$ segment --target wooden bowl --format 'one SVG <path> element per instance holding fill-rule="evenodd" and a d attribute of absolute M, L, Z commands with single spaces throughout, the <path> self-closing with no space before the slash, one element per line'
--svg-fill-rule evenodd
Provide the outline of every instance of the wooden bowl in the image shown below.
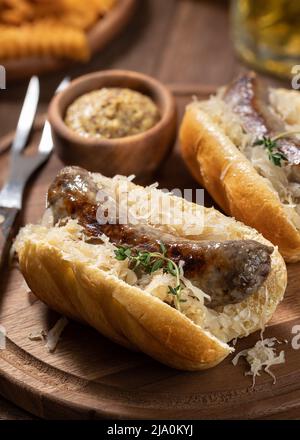
<path fill-rule="evenodd" d="M 136 72 L 120 70 L 107 70 L 85 75 L 71 82 L 67 89 L 54 97 L 50 104 L 49 111 L 49 119 L 52 129 L 53 138 L 56 150 L 60 158 L 67 164 L 78 165 L 94 172 L 100 172 L 107 176 L 113 176 L 117 174 L 142 176 L 151 174 L 155 171 L 166 156 L 174 143 L 176 132 L 176 105 L 173 97 L 166 87 L 156 80 L 146 75 Z M 160 110 L 161 118 L 152 128 L 140 134 L 117 139 L 95 139 L 82 137 L 68 128 L 64 122 L 65 111 L 75 99 L 84 94 L 103 87 L 117 87 L 133 89 L 149 96 L 156 104 Z"/>

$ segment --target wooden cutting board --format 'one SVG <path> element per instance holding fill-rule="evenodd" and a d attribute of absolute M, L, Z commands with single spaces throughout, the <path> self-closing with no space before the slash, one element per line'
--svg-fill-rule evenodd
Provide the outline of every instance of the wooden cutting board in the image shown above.
<path fill-rule="evenodd" d="M 271 377 L 265 374 L 257 378 L 255 389 L 251 390 L 252 381 L 250 376 L 244 376 L 247 366 L 243 359 L 235 368 L 231 362 L 233 355 L 216 367 L 206 371 L 193 373 L 177 371 L 164 366 L 140 353 L 133 353 L 112 343 L 92 329 L 71 321 L 66 328 L 55 352 L 51 354 L 46 349 L 43 341 L 29 341 L 29 333 L 44 329 L 50 329 L 60 317 L 29 294 L 20 273 L 16 267 L 10 269 L 1 280 L 0 313 L 0 323 L 5 326 L 8 335 L 6 350 L 0 351 L 0 393 L 16 404 L 38 416 L 46 418 L 107 418 L 111 417 L 126 418 L 198 418 L 284 418 L 286 413 L 292 409 L 296 417 L 300 416 L 300 350 L 291 349 L 292 327 L 300 322 L 300 302 L 299 285 L 300 263 L 288 266 L 289 281 L 285 299 L 278 308 L 265 334 L 289 342 L 278 347 L 286 352 L 286 364 L 272 367 L 278 381 L 273 385 Z M 26 193 L 21 222 L 36 222 L 43 212 L 47 187 L 62 165 L 55 153 L 44 169 L 32 179 Z M 176 144 L 175 150 L 153 180 L 158 180 L 162 188 L 197 188 L 197 184 L 189 174 L 183 163 Z M 173 86 L 181 118 L 185 105 L 194 94 L 204 99 L 211 90 L 194 86 Z M 259 332 L 238 342 L 236 346 L 237 351 L 253 346 L 259 338 Z M 7 168 L 7 152 L 0 154 L 0 185 L 4 181 Z M 0 145 L 1 152 L 9 140 L 9 136 Z M 206 205 L 212 204 L 210 198 L 206 195 Z M 33 137 L 32 144 L 36 143 L 38 135 Z"/>
<path fill-rule="evenodd" d="M 118 0 L 117 5 L 102 18 L 88 31 L 87 36 L 92 55 L 93 55 L 101 51 L 112 39 L 118 35 L 128 22 L 132 15 L 136 4 L 136 0 Z M 0 65 L 4 66 L 6 70 L 6 76 L 9 81 L 26 78 L 34 75 L 40 75 L 48 72 L 57 71 L 65 68 L 74 63 L 70 60 L 64 60 L 48 56 L 43 57 L 32 57 L 8 60 L 0 60 Z"/>

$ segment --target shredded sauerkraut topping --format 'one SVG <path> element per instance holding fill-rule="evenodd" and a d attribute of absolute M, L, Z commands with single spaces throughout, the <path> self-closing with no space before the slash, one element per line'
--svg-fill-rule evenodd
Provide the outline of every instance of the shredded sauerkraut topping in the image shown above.
<path fill-rule="evenodd" d="M 152 295 L 174 308 L 174 296 L 169 293 L 169 286 L 176 287 L 176 278 L 168 273 L 158 270 L 151 274 L 145 273 L 136 274 L 129 266 L 129 260 L 118 261 L 115 254 L 116 246 L 110 242 L 109 238 L 105 235 L 101 236 L 102 243 L 92 244 L 88 241 L 91 237 L 85 237 L 81 227 L 76 220 L 70 219 L 64 226 L 48 228 L 42 225 L 28 225 L 20 231 L 16 243 L 16 250 L 24 245 L 23 240 L 30 236 L 30 241 L 40 243 L 41 239 L 46 243 L 59 249 L 66 261 L 74 260 L 103 271 L 121 280 L 130 285 L 141 289 L 145 295 Z M 205 306 L 204 301 L 207 296 L 203 291 L 192 284 L 184 275 L 184 264 L 179 262 L 180 276 L 182 283 L 180 310 L 183 314 L 204 330 L 209 332 L 223 342 L 227 342 L 239 336 L 246 336 L 255 328 L 262 328 L 265 322 L 269 319 L 270 315 L 268 300 L 268 292 L 265 287 L 265 293 L 261 290 L 244 301 L 238 304 L 230 304 L 217 310 L 210 309 Z M 250 312 L 249 305 L 253 301 L 258 304 L 257 312 Z M 208 224 L 214 225 L 213 217 L 213 212 L 207 211 Z M 224 216 L 224 223 L 222 227 L 223 235 L 227 227 L 229 232 L 229 226 Z M 243 226 L 244 233 L 248 228 Z M 237 233 L 236 239 L 240 238 Z"/>
<path fill-rule="evenodd" d="M 266 338 L 258 341 L 253 348 L 243 350 L 236 355 L 232 361 L 233 365 L 236 366 L 240 358 L 241 357 L 245 357 L 247 362 L 250 366 L 250 370 L 244 374 L 253 376 L 253 380 L 252 389 L 255 385 L 256 376 L 260 376 L 260 372 L 263 371 L 270 375 L 273 379 L 273 383 L 276 384 L 276 376 L 270 370 L 270 366 L 281 364 L 285 362 L 285 355 L 284 350 L 281 350 L 279 354 L 276 353 L 275 344 L 280 342 L 275 338 Z"/>
<path fill-rule="evenodd" d="M 174 308 L 174 298 L 169 292 L 169 286 L 175 287 L 176 277 L 157 269 L 153 274 L 141 273 L 136 273 L 130 268 L 128 258 L 120 262 L 115 256 L 116 247 L 105 234 L 97 238 L 97 244 L 90 242 L 91 237 L 86 237 L 81 227 L 76 220 L 69 219 L 67 223 L 58 227 L 53 227 L 53 217 L 48 209 L 40 225 L 28 225 L 20 231 L 15 244 L 16 252 L 25 246 L 24 242 L 30 237 L 31 243 L 52 245 L 59 250 L 64 260 L 69 261 L 80 261 L 85 265 L 103 271 L 109 276 L 116 277 L 120 280 L 134 287 L 140 288 L 145 295 L 152 295 Z M 263 327 L 264 323 L 270 318 L 274 308 L 272 302 L 268 297 L 267 289 L 261 289 L 255 294 L 238 304 L 230 304 L 215 310 L 205 307 L 204 300 L 207 295 L 191 283 L 184 275 L 184 264 L 180 262 L 180 274 L 182 285 L 180 311 L 197 325 L 223 342 L 227 342 L 237 337 L 247 336 L 252 331 Z M 188 214 L 183 222 L 159 225 L 160 229 L 168 233 L 173 233 L 181 237 L 186 236 L 190 239 L 221 240 L 238 240 L 253 236 L 252 229 L 244 225 L 218 213 L 213 209 L 190 203 L 184 203 L 184 210 Z M 151 185 L 145 188 L 134 185 L 131 181 L 133 177 L 115 176 L 112 180 L 96 174 L 93 176 L 100 190 L 103 189 L 119 202 L 125 181 L 127 185 L 128 199 L 136 217 L 147 218 L 147 223 L 151 224 L 151 216 L 150 207 L 162 220 L 166 215 L 163 204 L 149 207 L 148 201 L 152 193 L 159 202 L 166 198 L 171 198 L 171 206 L 175 216 L 183 209 L 183 202 L 179 197 L 168 195 L 157 189 L 157 184 Z M 131 193 L 138 195 L 138 203 Z"/>
<path fill-rule="evenodd" d="M 222 99 L 223 89 L 220 89 L 216 96 L 212 96 L 209 100 L 198 103 L 201 107 L 222 130 L 224 133 L 250 161 L 260 176 L 265 179 L 265 183 L 269 186 L 270 190 L 277 196 L 292 225 L 300 230 L 300 189 L 299 176 L 295 179 L 294 175 L 295 171 L 288 165 L 281 167 L 275 165 L 269 160 L 267 151 L 260 145 L 255 146 L 253 145 L 256 140 L 252 135 L 245 133 L 242 127 L 239 116 L 232 112 L 227 104 Z M 295 109 L 300 107 L 300 100 L 298 95 L 294 106 L 289 105 L 289 110 L 287 110 L 288 106 L 284 104 L 287 99 L 291 102 L 290 97 L 280 90 L 270 90 L 270 102 L 274 107 L 274 111 L 278 113 L 287 121 L 286 128 L 288 130 L 297 128 L 296 121 L 299 121 L 299 114 Z M 224 179 L 228 171 L 229 165 L 223 171 L 220 179 Z"/>
<path fill-rule="evenodd" d="M 94 175 L 95 180 L 98 184 L 100 190 L 104 191 L 115 202 L 119 212 L 132 224 L 139 223 L 146 223 L 163 230 L 176 234 L 179 230 L 182 235 L 189 237 L 202 234 L 204 226 L 204 209 L 202 205 L 186 204 L 184 199 L 166 191 L 158 190 L 158 184 L 155 183 L 146 187 L 137 186 L 131 183 L 132 175 L 129 179 L 123 176 L 116 176 L 112 179 Z"/>
<path fill-rule="evenodd" d="M 47 348 L 49 352 L 54 352 L 56 348 L 62 333 L 68 323 L 68 321 L 66 317 L 61 317 L 56 323 L 52 329 L 47 333 L 47 339 L 46 348 Z"/>
<path fill-rule="evenodd" d="M 47 333 L 46 331 L 42 329 L 43 330 L 38 330 L 31 332 L 28 336 L 29 340 L 34 341 L 42 341 L 47 337 Z"/>
<path fill-rule="evenodd" d="M 270 102 L 274 111 L 281 116 L 286 123 L 288 128 L 300 129 L 299 117 L 300 111 L 300 95 L 299 91 L 293 90 L 289 90 L 278 88 L 276 89 L 270 88 L 269 92 L 269 96 Z"/>
<path fill-rule="evenodd" d="M 5 350 L 6 346 L 6 328 L 2 325 L 0 325 L 0 350 Z"/>

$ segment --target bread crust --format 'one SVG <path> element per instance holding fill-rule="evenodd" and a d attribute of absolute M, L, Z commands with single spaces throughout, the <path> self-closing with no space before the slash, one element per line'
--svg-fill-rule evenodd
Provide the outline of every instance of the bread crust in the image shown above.
<path fill-rule="evenodd" d="M 15 243 L 20 268 L 29 287 L 37 297 L 53 309 L 64 315 L 90 325 L 113 341 L 130 349 L 144 352 L 161 362 L 174 368 L 193 371 L 210 368 L 221 362 L 233 349 L 212 333 L 203 329 L 181 313 L 150 294 L 135 286 L 131 286 L 115 276 L 101 269 L 94 263 L 81 260 L 75 247 L 80 241 L 71 240 L 66 249 L 59 246 L 63 239 L 59 234 L 57 241 L 48 238 L 48 232 L 60 234 L 63 229 L 36 225 L 28 225 L 20 231 Z M 229 305 L 227 313 L 230 318 L 242 310 L 244 316 L 254 316 L 253 321 L 243 318 L 244 330 L 227 336 L 227 342 L 237 336 L 242 337 L 261 328 L 271 317 L 282 298 L 286 287 L 287 278 L 285 265 L 277 249 L 274 249 L 271 259 L 271 271 L 266 281 L 259 291 L 237 305 Z M 217 234 L 221 223 L 230 231 L 222 239 L 253 239 L 265 244 L 271 244 L 254 230 L 231 219 L 212 208 L 204 210 L 204 229 L 203 234 L 193 238 L 207 238 L 209 233 Z M 183 200 L 184 205 L 191 203 Z M 198 210 L 202 207 L 194 205 Z M 263 295 L 266 290 L 269 295 Z M 133 189 L 138 186 L 132 184 Z"/>
<path fill-rule="evenodd" d="M 295 262 L 300 260 L 300 233 L 288 218 L 279 200 L 269 187 L 264 178 L 259 175 L 250 162 L 212 120 L 200 107 L 198 103 L 192 103 L 187 107 L 180 131 L 180 138 L 182 155 L 193 175 L 208 191 L 225 213 L 256 229 L 274 244 L 278 246 L 281 253 L 287 262 Z"/>
<path fill-rule="evenodd" d="M 209 368 L 221 362 L 231 351 L 228 345 L 222 343 L 209 335 L 187 318 L 176 310 L 165 304 L 158 299 L 137 289 L 94 267 L 90 267 L 78 261 L 72 261 L 65 259 L 59 250 L 46 243 L 41 242 L 37 244 L 28 240 L 18 252 L 20 268 L 31 290 L 44 302 L 51 308 L 64 315 L 88 324 L 113 341 L 127 348 L 137 351 L 142 351 L 165 364 L 182 370 L 199 370 Z"/>

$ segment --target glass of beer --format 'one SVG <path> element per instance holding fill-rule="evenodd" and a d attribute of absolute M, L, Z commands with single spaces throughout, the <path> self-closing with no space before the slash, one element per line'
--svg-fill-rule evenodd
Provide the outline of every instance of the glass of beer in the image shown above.
<path fill-rule="evenodd" d="M 279 76 L 290 77 L 291 75 L 293 66 L 300 65 L 300 0 L 231 0 L 231 16 L 233 31 L 233 37 L 235 48 L 240 58 L 255 68 L 260 69 Z"/>

